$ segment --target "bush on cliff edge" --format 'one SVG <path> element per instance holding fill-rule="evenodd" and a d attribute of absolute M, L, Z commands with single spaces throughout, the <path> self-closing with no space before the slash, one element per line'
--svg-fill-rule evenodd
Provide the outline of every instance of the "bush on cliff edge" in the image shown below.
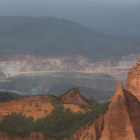
<path fill-rule="evenodd" d="M 45 138 L 53 138 L 59 140 L 60 140 L 66 137 L 71 137 L 74 132 L 75 132 L 87 123 L 90 122 L 92 122 L 99 117 L 100 114 L 104 114 L 106 111 L 108 107 L 109 103 L 107 102 L 103 104 L 94 108 L 90 111 L 87 112 L 83 114 L 77 113 L 72 112 L 70 109 L 65 109 L 62 105 L 58 105 L 49 115 L 43 118 L 40 118 L 35 121 L 34 122 L 32 117 L 29 117 L 27 118 L 21 114 L 13 113 L 10 115 L 5 116 L 0 123 L 0 129 L 6 131 L 6 132 L 15 136 L 24 136 L 28 135 L 32 132 L 41 132 L 44 134 Z"/>

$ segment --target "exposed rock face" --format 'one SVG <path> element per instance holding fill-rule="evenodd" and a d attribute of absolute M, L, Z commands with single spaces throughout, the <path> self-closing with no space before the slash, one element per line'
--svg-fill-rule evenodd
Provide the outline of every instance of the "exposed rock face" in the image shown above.
<path fill-rule="evenodd" d="M 79 105 L 71 104 L 64 104 L 64 107 L 65 109 L 68 108 L 74 112 L 76 113 L 79 112 L 80 113 L 81 111 L 82 114 L 85 113 L 85 110 L 79 107 Z"/>
<path fill-rule="evenodd" d="M 73 135 L 73 139 L 76 140 L 99 140 L 99 139 L 101 136 L 102 130 L 103 132 L 104 124 L 104 115 L 101 115 L 98 119 L 93 122 L 95 123 L 88 123 L 79 130 Z"/>
<path fill-rule="evenodd" d="M 140 115 L 140 103 L 136 97 L 131 93 L 126 90 L 123 89 L 122 84 L 120 81 L 118 85 L 117 84 L 116 92 L 110 99 L 110 104 L 108 110 L 106 114 L 102 115 L 93 123 L 89 126 L 88 125 L 84 127 L 85 129 L 84 131 L 82 127 L 74 136 L 76 138 L 73 140 L 140 140 L 140 119 L 139 121 Z M 83 136 L 86 132 L 88 135 L 85 135 L 84 139 Z"/>
<path fill-rule="evenodd" d="M 104 129 L 101 136 L 100 140 L 131 140 L 135 140 L 135 135 L 133 130 L 133 126 L 129 116 L 128 110 L 127 101 L 124 95 L 124 93 L 121 82 L 117 85 L 117 86 L 115 95 L 110 99 L 111 104 L 110 105 L 108 111 L 105 115 L 104 125 Z"/>
<path fill-rule="evenodd" d="M 118 86 L 117 84 L 116 92 L 110 99 L 110 104 L 108 110 L 106 114 L 102 115 L 96 120 L 92 124 L 88 125 L 88 124 L 83 127 L 73 135 L 74 139 L 75 140 L 140 140 L 140 103 L 138 99 L 130 92 L 126 90 L 123 89 L 122 82 L 119 82 Z"/>
<path fill-rule="evenodd" d="M 127 83 L 125 89 L 123 89 L 122 82 L 119 82 L 116 88 L 116 92 L 109 100 L 110 103 L 108 109 L 106 113 L 99 116 L 97 120 L 94 120 L 94 122 L 90 122 L 86 124 L 76 132 L 75 133 L 72 137 L 73 137 L 72 140 L 140 140 L 140 103 L 139 99 L 140 96 L 138 95 L 139 91 L 139 70 L 140 62 L 138 62 L 128 73 Z M 75 88 L 65 93 L 61 98 L 62 99 L 66 102 L 72 101 L 70 102 L 86 103 L 80 97 L 79 88 Z M 7 140 L 12 140 L 7 138 L 7 133 L 3 132 L 0 132 L 0 138 L 4 138 Z M 32 140 L 29 135 L 28 140 Z M 43 140 L 43 138 L 42 133 L 40 133 L 40 137 L 41 135 Z M 13 140 L 17 140 L 16 137 L 15 139 L 11 139 Z M 35 132 L 34 137 L 36 134 Z"/>
<path fill-rule="evenodd" d="M 27 117 L 32 117 L 36 120 L 37 118 L 44 117 L 48 114 L 50 114 L 50 113 L 54 108 L 54 107 L 50 101 L 49 102 L 50 98 L 46 96 L 42 97 L 36 96 L 35 97 L 31 97 L 23 98 L 11 101 L 10 102 L 0 103 L 0 114 L 1 118 L 5 115 L 11 114 L 13 112 L 19 113 L 21 112 Z"/>
<path fill-rule="evenodd" d="M 107 59 L 100 61 L 91 60 L 81 55 L 72 56 L 64 57 L 42 57 L 30 55 L 23 55 L 5 56 L 1 56 L 0 59 L 0 71 L 3 71 L 8 76 L 9 73 L 12 76 L 21 74 L 25 74 L 41 72 L 62 72 L 66 71 L 77 72 L 81 71 L 79 72 L 105 73 L 121 79 L 126 77 L 126 74 L 129 69 L 139 60 L 140 60 L 140 54 L 133 54 L 135 55 L 131 55 L 120 57 Z"/>
<path fill-rule="evenodd" d="M 108 109 L 107 113 L 103 115 L 100 115 L 98 119 L 91 123 L 88 123 L 79 130 L 74 134 L 72 139 L 75 140 L 140 140 L 140 103 L 136 97 L 132 94 L 126 90 L 123 89 L 121 81 L 117 86 L 116 91 L 116 93 L 111 97 L 109 101 L 111 102 Z M 42 134 L 42 133 L 34 133 L 30 134 L 26 139 L 26 137 L 22 140 L 31 140 L 36 137 L 40 137 L 37 139 L 43 140 L 44 138 Z M 21 139 L 20 137 L 16 137 L 12 139 L 9 138 L 5 132 L 1 131 L 0 134 L 0 138 L 3 139 L 1 138 L 8 140 L 14 140 Z M 30 136 L 33 135 L 32 137 Z M 40 136 L 35 136 L 38 135 Z"/>
<path fill-rule="evenodd" d="M 55 105 L 51 102 L 57 100 L 57 97 L 43 96 L 31 96 L 33 97 L 20 98 L 16 100 L 8 101 L 10 102 L 0 103 L 0 120 L 2 119 L 4 115 L 7 115 L 12 113 L 13 112 L 20 113 L 20 112 L 27 117 L 33 117 L 34 119 L 35 120 L 39 118 L 44 117 L 52 112 L 52 111 L 55 107 Z M 64 104 L 64 108 L 68 108 L 72 110 L 74 112 L 80 112 L 85 113 L 85 110 L 80 108 L 79 105 L 69 104 Z"/>
<path fill-rule="evenodd" d="M 129 71 L 127 75 L 127 80 L 125 88 L 127 90 L 134 94 L 139 100 L 140 102 L 140 62 L 139 62 L 135 64 Z"/>
<path fill-rule="evenodd" d="M 61 98 L 64 102 L 69 103 L 77 103 L 87 105 L 89 105 L 89 102 L 83 99 L 81 95 L 80 94 L 79 88 L 77 87 L 75 88 L 74 88 L 70 90 L 63 95 L 62 96 Z"/>
<path fill-rule="evenodd" d="M 140 118 L 139 120 L 140 116 L 140 103 L 136 97 L 132 94 L 129 92 L 125 90 L 124 91 L 125 94 L 124 94 L 127 101 L 127 103 L 128 109 L 127 107 L 129 115 L 133 128 L 135 136 L 138 140 L 140 139 Z"/>

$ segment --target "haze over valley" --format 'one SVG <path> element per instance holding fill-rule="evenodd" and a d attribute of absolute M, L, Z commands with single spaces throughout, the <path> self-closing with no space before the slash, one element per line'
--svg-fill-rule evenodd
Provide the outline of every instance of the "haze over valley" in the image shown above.
<path fill-rule="evenodd" d="M 135 64 L 139 60 L 140 54 L 134 54 L 139 52 L 140 48 L 134 41 L 130 40 L 126 40 L 101 34 L 91 30 L 87 28 L 80 24 L 64 19 L 60 19 L 52 17 L 8 17 L 0 16 L 0 27 L 1 31 L 0 33 L 1 39 L 0 46 L 1 50 L 0 63 L 0 70 L 5 74 L 5 78 L 2 78 L 2 82 L 0 86 L 1 89 L 12 90 L 22 92 L 32 93 L 32 88 L 38 87 L 40 85 L 43 87 L 41 93 L 56 94 L 61 94 L 70 88 L 75 86 L 79 86 L 82 94 L 86 94 L 83 92 L 87 90 L 86 97 L 92 96 L 98 98 L 101 102 L 106 100 L 114 93 L 116 84 L 120 79 L 125 81 L 127 72 L 129 68 Z M 69 85 L 66 90 L 65 84 L 58 89 L 63 88 L 57 93 L 50 90 L 52 86 L 59 85 L 63 85 L 60 83 L 65 83 Z M 107 96 L 100 96 L 100 100 L 98 93 L 103 94 L 107 92 Z M 42 77 L 46 77 L 46 81 L 45 78 L 42 82 Z M 110 84 L 113 86 L 110 89 Z M 26 78 L 25 76 L 29 77 L 31 78 Z"/>
<path fill-rule="evenodd" d="M 140 89 L 140 18 L 140 2 L 137 0 L 132 1 L 128 0 L 120 0 L 116 1 L 106 0 L 73 0 L 69 1 L 63 0 L 26 0 L 22 1 L 16 0 L 1 0 L 0 5 L 0 140 L 140 140 L 140 97 L 139 93 Z"/>

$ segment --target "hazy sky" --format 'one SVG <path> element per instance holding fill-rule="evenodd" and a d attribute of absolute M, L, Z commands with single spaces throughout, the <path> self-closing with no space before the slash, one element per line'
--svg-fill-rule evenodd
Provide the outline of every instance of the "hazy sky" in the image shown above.
<path fill-rule="evenodd" d="M 9 5 L 10 8 L 10 5 L 16 5 L 24 3 L 26 4 L 35 3 L 43 3 L 41 4 L 49 2 L 61 3 L 63 2 L 67 3 L 70 2 L 74 1 L 72 2 L 76 2 L 78 1 L 80 3 L 82 1 L 89 2 L 89 1 L 93 2 L 104 3 L 109 3 L 114 4 L 112 3 L 117 4 L 135 4 L 140 3 L 140 1 L 138 0 L 4 0 L 0 0 L 0 5 Z"/>
<path fill-rule="evenodd" d="M 95 30 L 98 32 L 104 33 L 109 35 L 113 33 L 118 34 L 118 31 L 122 31 L 123 30 L 127 31 L 126 35 L 130 31 L 131 27 L 134 33 L 138 31 L 140 23 L 140 15 L 139 17 L 140 9 L 140 0 L 0 0 L 0 15 L 3 16 L 33 16 L 37 17 L 48 16 L 52 16 L 58 18 L 64 18 L 81 24 L 87 27 L 88 28 Z M 125 32 L 123 31 L 122 35 Z M 132 32 L 129 33 L 132 34 Z"/>
<path fill-rule="evenodd" d="M 87 8 L 89 5 L 90 7 L 96 3 L 103 5 L 103 4 L 106 5 L 110 4 L 117 5 L 135 5 L 140 3 L 140 0 L 0 0 L 0 15 L 4 15 L 17 16 L 19 15 L 24 16 L 49 16 L 49 15 L 53 16 L 52 13 L 52 12 L 55 13 L 55 10 L 59 9 L 61 10 L 62 8 L 66 9 L 70 7 L 72 8 L 73 6 L 77 5 L 78 7 L 85 8 L 85 3 Z"/>

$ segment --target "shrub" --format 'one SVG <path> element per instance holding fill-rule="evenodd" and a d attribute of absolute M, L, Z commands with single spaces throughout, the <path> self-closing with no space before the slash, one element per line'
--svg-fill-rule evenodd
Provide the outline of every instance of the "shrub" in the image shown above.
<path fill-rule="evenodd" d="M 31 117 L 26 118 L 26 117 L 21 114 L 23 113 L 19 113 L 19 114 L 13 112 L 11 115 L 8 115 L 4 117 L 0 123 L 0 129 L 1 129 L 8 132 L 9 133 L 13 135 L 18 135 L 23 136 L 30 133 L 31 131 L 32 126 L 33 122 L 33 118 Z"/>
<path fill-rule="evenodd" d="M 84 114 L 76 113 L 73 112 L 69 109 L 63 109 L 65 108 L 61 105 L 56 106 L 56 108 L 47 116 L 43 118 L 40 118 L 35 121 L 34 122 L 32 117 L 25 118 L 27 117 L 23 116 L 22 115 L 22 114 L 13 113 L 10 115 L 5 116 L 3 120 L 0 123 L 0 129 L 1 129 L 8 132 L 8 133 L 20 136 L 23 136 L 28 134 L 32 132 L 41 132 L 44 134 L 45 138 L 53 138 L 59 140 L 60 140 L 66 137 L 69 138 L 71 137 L 74 132 L 75 132 L 87 123 L 90 122 L 92 123 L 94 120 L 98 118 L 100 114 L 104 114 L 106 111 L 108 107 L 109 103 L 108 102 L 96 107 L 95 107 L 90 111 L 89 111 Z"/>

